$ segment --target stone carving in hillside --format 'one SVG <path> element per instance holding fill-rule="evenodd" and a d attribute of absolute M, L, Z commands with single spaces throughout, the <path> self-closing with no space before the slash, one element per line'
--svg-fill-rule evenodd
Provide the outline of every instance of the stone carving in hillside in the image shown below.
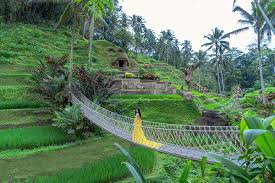
<path fill-rule="evenodd" d="M 113 48 L 109 48 L 108 51 L 113 55 L 111 56 L 115 59 L 112 61 L 112 65 L 122 70 L 126 70 L 130 65 L 130 63 L 128 55 L 125 53 L 123 49 L 119 48 L 117 49 Z"/>

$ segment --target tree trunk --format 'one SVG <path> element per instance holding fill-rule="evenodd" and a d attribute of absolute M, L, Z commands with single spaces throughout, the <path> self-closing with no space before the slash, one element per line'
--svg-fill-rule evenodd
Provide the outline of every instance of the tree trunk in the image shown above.
<path fill-rule="evenodd" d="M 89 53 L 88 57 L 89 61 L 88 59 L 88 64 L 91 65 L 92 61 L 92 48 L 93 44 L 92 41 L 93 43 L 94 28 L 94 16 L 92 15 L 90 16 L 90 20 L 89 35 L 89 51 L 88 55 Z"/>
<path fill-rule="evenodd" d="M 168 60 L 168 45 L 166 48 L 166 59 L 167 65 L 169 63 Z"/>
<path fill-rule="evenodd" d="M 217 76 L 218 84 L 219 92 L 221 95 L 221 89 L 220 78 L 219 63 L 218 50 L 218 46 L 216 42 L 215 46 L 216 50 L 216 57 L 217 61 L 216 59 L 217 65 Z"/>
<path fill-rule="evenodd" d="M 199 67 L 198 71 L 199 79 L 199 92 L 201 92 L 201 76 L 200 78 L 201 73 L 201 69 Z"/>
<path fill-rule="evenodd" d="M 221 75 L 221 79 L 222 91 L 223 95 L 225 92 L 225 85 L 224 81 L 223 68 L 221 68 L 220 71 Z"/>
<path fill-rule="evenodd" d="M 265 91 L 264 84 L 263 74 L 262 67 L 261 52 L 261 46 L 260 33 L 258 33 L 257 37 L 258 41 L 257 39 L 258 43 L 257 41 L 258 46 L 257 44 L 258 48 L 258 54 L 259 70 L 260 74 L 261 90 L 261 98 L 264 105 L 266 104 L 264 95 Z"/>
<path fill-rule="evenodd" d="M 222 93 L 221 89 L 220 80 L 220 75 L 219 66 L 217 63 L 217 78 L 219 91 L 220 95 Z"/>
<path fill-rule="evenodd" d="M 85 35 L 87 28 L 88 21 L 85 19 L 87 18 L 85 18 L 83 26 L 82 37 L 85 37 Z"/>
<path fill-rule="evenodd" d="M 75 22 L 76 18 L 74 14 L 72 29 L 71 31 L 72 31 L 71 45 L 70 54 L 70 66 L 69 70 L 70 69 L 68 78 L 69 82 L 68 85 L 69 83 L 69 90 L 71 90 L 72 86 L 72 76 L 73 66 L 74 50 L 75 34 Z"/>

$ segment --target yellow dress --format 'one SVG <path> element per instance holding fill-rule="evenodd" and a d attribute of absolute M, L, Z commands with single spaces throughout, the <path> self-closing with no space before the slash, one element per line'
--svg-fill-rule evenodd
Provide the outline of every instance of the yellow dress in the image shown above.
<path fill-rule="evenodd" d="M 132 138 L 133 142 L 144 145 L 145 146 L 152 148 L 158 149 L 161 145 L 162 144 L 152 141 L 151 141 L 146 138 L 144 133 L 142 129 L 142 122 L 141 118 L 135 118 L 134 121 L 134 128 L 132 134 Z"/>

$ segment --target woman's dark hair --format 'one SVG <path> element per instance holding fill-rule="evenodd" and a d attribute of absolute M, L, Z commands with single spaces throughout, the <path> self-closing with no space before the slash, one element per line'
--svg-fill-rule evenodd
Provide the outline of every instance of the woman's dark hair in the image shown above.
<path fill-rule="evenodd" d="M 136 114 L 138 113 L 141 119 L 141 113 L 139 108 L 138 107 L 135 111 L 135 115 Z"/>

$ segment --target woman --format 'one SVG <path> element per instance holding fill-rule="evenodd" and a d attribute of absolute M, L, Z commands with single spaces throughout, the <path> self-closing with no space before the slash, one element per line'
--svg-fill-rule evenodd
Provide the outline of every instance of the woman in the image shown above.
<path fill-rule="evenodd" d="M 141 113 L 139 109 L 138 108 L 135 112 L 134 127 L 132 135 L 132 138 L 133 142 L 144 145 L 145 146 L 152 148 L 158 148 L 162 145 L 161 144 L 153 141 L 151 141 L 146 138 L 142 129 L 142 124 Z"/>

